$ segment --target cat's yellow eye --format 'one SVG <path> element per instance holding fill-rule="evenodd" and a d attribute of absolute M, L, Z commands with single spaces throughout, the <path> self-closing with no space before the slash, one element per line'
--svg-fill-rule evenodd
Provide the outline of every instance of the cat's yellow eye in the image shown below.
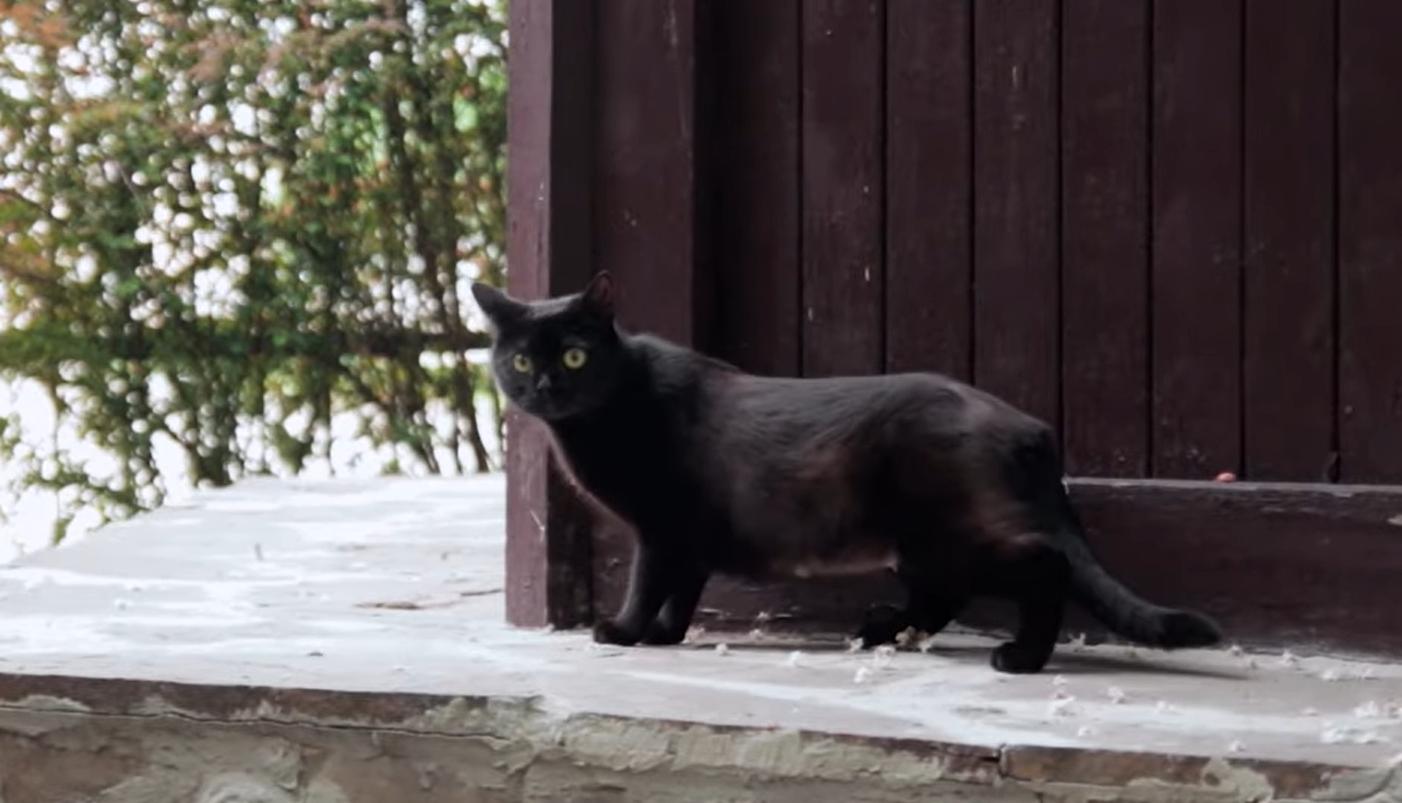
<path fill-rule="evenodd" d="M 512 366 L 517 372 L 524 373 L 529 373 L 532 369 L 532 361 L 528 356 L 522 353 L 516 353 L 512 359 Z"/>
<path fill-rule="evenodd" d="M 587 354 L 585 350 L 576 347 L 568 349 L 562 356 L 562 362 L 567 368 L 576 370 L 582 367 L 587 361 Z"/>

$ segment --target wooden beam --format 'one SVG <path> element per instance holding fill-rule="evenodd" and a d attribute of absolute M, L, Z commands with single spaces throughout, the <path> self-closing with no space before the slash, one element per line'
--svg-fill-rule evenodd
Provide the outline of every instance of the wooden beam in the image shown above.
<path fill-rule="evenodd" d="M 1219 619 L 1231 643 L 1298 650 L 1326 649 L 1393 657 L 1402 656 L 1402 543 L 1402 487 L 1080 479 L 1071 481 L 1072 493 L 1103 563 L 1129 586 L 1157 603 L 1197 608 Z M 850 633 L 872 603 L 900 601 L 899 590 L 887 575 L 840 579 L 820 579 L 762 585 L 716 579 L 708 589 L 698 622 L 711 629 L 748 629 L 761 613 L 768 614 L 773 630 Z M 599 608 L 610 611 L 618 602 L 627 567 L 628 543 L 602 541 L 597 545 L 595 586 Z M 960 622 L 980 628 L 1000 628 L 1009 624 L 1003 605 L 978 605 Z M 1105 636 L 1085 616 L 1073 616 L 1064 632 L 1086 631 L 1095 639 Z"/>
<path fill-rule="evenodd" d="M 708 113 L 708 96 L 697 87 L 697 39 L 707 33 L 697 0 L 516 0 L 510 8 L 511 37 L 509 131 L 509 292 L 533 300 L 579 290 L 595 270 L 608 269 L 617 277 L 619 322 L 632 330 L 649 331 L 704 348 L 713 305 L 713 273 L 697 267 L 708 263 L 707 203 L 698 177 L 697 117 Z M 513 625 L 572 627 L 589 622 L 593 615 L 591 544 L 600 525 L 556 467 L 544 428 L 513 410 L 508 417 L 507 468 L 508 489 L 507 618 Z"/>
<path fill-rule="evenodd" d="M 508 176 L 508 291 L 522 298 L 539 298 L 579 289 L 591 273 L 593 226 L 589 212 L 593 190 L 592 149 L 593 112 L 594 6 L 593 0 L 519 0 L 510 4 L 510 37 L 508 135 L 511 166 Z M 591 614 L 590 567 L 590 517 L 561 476 L 550 453 L 547 434 L 534 422 L 512 409 L 507 416 L 507 504 L 506 619 L 514 625 L 571 627 L 588 621 Z"/>
<path fill-rule="evenodd" d="M 1081 480 L 1073 484 L 1073 498 L 1083 512 L 1091 541 L 1106 564 L 1130 586 L 1158 602 L 1196 607 L 1220 618 L 1229 639 L 1244 643 L 1402 655 L 1402 588 L 1395 579 L 1402 575 L 1402 487 L 1287 483 L 1241 483 Z"/>

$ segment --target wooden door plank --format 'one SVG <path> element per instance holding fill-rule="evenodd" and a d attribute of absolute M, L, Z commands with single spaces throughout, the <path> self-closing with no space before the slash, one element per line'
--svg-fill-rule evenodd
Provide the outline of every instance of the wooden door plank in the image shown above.
<path fill-rule="evenodd" d="M 705 313 L 698 308 L 696 260 L 695 91 L 696 0 L 609 0 L 598 3 L 595 17 L 597 54 L 595 192 L 592 212 L 596 229 L 594 265 L 615 273 L 618 314 L 625 325 L 691 345 Z M 578 209 L 575 214 L 589 214 L 590 209 Z"/>
<path fill-rule="evenodd" d="M 800 370 L 800 222 L 800 0 L 766 0 L 762 2 L 721 2 L 713 5 L 713 97 L 707 131 L 714 138 L 712 216 L 713 266 L 717 287 L 716 330 L 718 355 L 747 370 L 770 375 L 796 376 Z"/>
<path fill-rule="evenodd" d="M 1059 372 L 1058 123 L 1057 3 L 1053 0 L 982 0 L 974 4 L 975 111 L 974 116 L 974 379 L 977 384 L 1055 426 L 1059 424 Z"/>
<path fill-rule="evenodd" d="M 1390 0 L 1346 0 L 1340 5 L 1339 164 L 1340 177 L 1339 220 L 1340 357 L 1339 373 L 1341 474 L 1349 482 L 1402 482 L 1402 106 L 1398 102 L 1402 60 L 1402 4 Z"/>
<path fill-rule="evenodd" d="M 1201 478 L 1241 469 L 1241 130 L 1242 10 L 1240 0 L 1176 0 L 1154 3 L 1154 93 L 1152 127 L 1152 343 L 1153 387 L 1152 470 L 1156 477 Z"/>
<path fill-rule="evenodd" d="M 967 380 L 972 372 L 971 151 L 972 106 L 971 0 L 888 0 L 887 40 L 886 177 L 886 371 L 934 370 Z"/>
<path fill-rule="evenodd" d="M 883 229 L 883 97 L 884 3 L 879 0 L 809 0 L 802 5 L 803 64 L 802 68 L 803 338 L 803 373 L 810 376 L 877 373 L 882 369 Z"/>
<path fill-rule="evenodd" d="M 1334 461 L 1334 208 L 1335 0 L 1246 0 L 1244 195 L 1245 222 L 1244 347 L 1243 371 L 1245 478 L 1256 480 L 1329 481 Z"/>
<path fill-rule="evenodd" d="M 1063 441 L 1068 473 L 1087 476 L 1143 477 L 1148 471 L 1149 376 L 1148 361 L 1148 218 L 1149 0 L 1064 0 L 1062 27 L 1062 331 Z"/>

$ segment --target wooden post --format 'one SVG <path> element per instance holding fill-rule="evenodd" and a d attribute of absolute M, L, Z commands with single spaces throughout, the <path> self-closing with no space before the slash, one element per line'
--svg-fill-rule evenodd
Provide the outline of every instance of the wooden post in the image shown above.
<path fill-rule="evenodd" d="M 697 90 L 697 41 L 707 30 L 698 20 L 698 0 L 515 0 L 510 6 L 509 195 L 508 290 L 530 300 L 579 290 L 596 269 L 610 269 L 618 283 L 618 315 L 624 327 L 654 332 L 684 343 L 701 345 L 713 315 L 705 233 L 707 204 L 698 189 L 697 104 L 707 96 Z M 543 428 L 514 411 L 508 416 L 506 615 L 512 625 L 574 627 L 591 621 L 597 604 L 607 613 L 615 600 L 594 600 L 593 579 L 601 568 L 592 564 L 595 542 L 627 538 L 613 526 L 599 527 L 554 464 Z"/>
<path fill-rule="evenodd" d="M 510 4 L 510 58 L 509 62 L 508 291 L 521 298 L 539 298 L 578 289 L 590 276 L 593 235 L 591 218 L 592 180 L 594 5 L 593 0 L 518 0 Z M 588 621 L 591 614 L 590 571 L 590 517 L 555 467 L 544 428 L 512 409 L 507 415 L 507 487 L 506 618 L 511 625 L 571 627 Z"/>

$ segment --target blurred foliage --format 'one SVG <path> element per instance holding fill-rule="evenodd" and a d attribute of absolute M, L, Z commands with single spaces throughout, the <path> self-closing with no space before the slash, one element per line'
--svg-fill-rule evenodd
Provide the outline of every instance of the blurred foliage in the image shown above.
<path fill-rule="evenodd" d="M 0 380 L 38 382 L 53 402 L 61 425 L 111 458 L 111 471 L 98 471 L 61 446 L 24 438 L 18 422 L 0 412 L 0 459 L 19 469 L 10 497 L 36 488 L 59 491 L 60 525 L 85 508 L 111 520 L 159 505 L 168 488 L 152 453 L 162 438 L 179 445 L 193 484 L 222 486 L 250 473 L 296 473 L 329 456 L 332 420 L 350 415 L 389 471 L 458 472 L 489 469 L 489 454 L 479 424 L 475 399 L 495 392 L 482 370 L 463 356 L 485 339 L 466 325 L 465 290 L 474 277 L 499 282 L 504 268 L 505 8 L 492 0 L 62 0 L 0 4 Z"/>

